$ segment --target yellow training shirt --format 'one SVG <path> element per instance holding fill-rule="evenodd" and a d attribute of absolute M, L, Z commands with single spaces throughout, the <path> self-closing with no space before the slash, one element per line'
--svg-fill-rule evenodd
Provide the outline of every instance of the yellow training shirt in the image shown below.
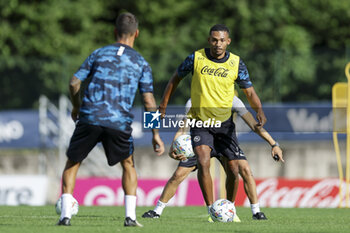
<path fill-rule="evenodd" d="M 231 115 L 232 102 L 234 95 L 234 83 L 238 76 L 239 63 L 240 57 L 230 53 L 228 58 L 224 63 L 216 62 L 211 60 L 206 56 L 205 49 L 195 51 L 194 55 L 193 76 L 192 74 L 191 92 L 192 106 L 189 112 L 189 116 L 193 119 L 205 121 L 209 119 L 217 121 L 225 121 L 229 119 Z"/>

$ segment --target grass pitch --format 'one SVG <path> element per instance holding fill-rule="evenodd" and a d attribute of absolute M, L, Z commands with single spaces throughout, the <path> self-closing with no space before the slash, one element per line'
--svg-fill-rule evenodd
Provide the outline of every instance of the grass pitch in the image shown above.
<path fill-rule="evenodd" d="M 124 207 L 89 207 L 81 206 L 78 215 L 72 218 L 70 227 L 56 226 L 58 216 L 55 212 L 54 206 L 33 207 L 27 206 L 10 207 L 8 206 L 0 206 L 0 232 L 5 233 L 35 233 L 68 232 L 85 233 L 116 232 L 170 233 L 225 232 L 238 232 L 242 233 L 257 232 L 261 233 L 282 232 L 318 232 L 350 232 L 350 209 L 324 209 L 264 208 L 262 209 L 270 220 L 264 221 L 253 221 L 251 218 L 251 212 L 249 208 L 237 208 L 238 214 L 242 222 L 240 223 L 207 223 L 206 207 L 167 207 L 164 211 L 160 219 L 144 219 L 140 217 L 144 212 L 150 209 L 149 207 L 137 207 L 137 220 L 145 226 L 142 228 L 126 228 L 123 226 L 124 216 Z"/>

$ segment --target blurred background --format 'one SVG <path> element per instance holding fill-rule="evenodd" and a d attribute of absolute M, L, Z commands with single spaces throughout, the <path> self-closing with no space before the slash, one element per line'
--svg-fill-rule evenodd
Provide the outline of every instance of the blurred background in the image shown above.
<path fill-rule="evenodd" d="M 139 20 L 140 35 L 134 48 L 141 53 L 153 68 L 155 94 L 158 104 L 169 78 L 181 62 L 192 52 L 206 46 L 210 27 L 218 23 L 226 24 L 231 31 L 232 44 L 228 47 L 231 52 L 239 55 L 247 65 L 254 87 L 265 107 L 268 120 L 266 128 L 280 143 L 284 151 L 286 164 L 275 163 L 270 157 L 270 146 L 237 122 L 239 139 L 257 180 L 260 201 L 266 206 L 284 206 L 288 198 L 297 198 L 296 207 L 308 202 L 310 206 L 336 207 L 340 201 L 338 195 L 339 183 L 337 179 L 339 172 L 332 139 L 332 86 L 337 82 L 346 82 L 344 71 L 346 63 L 350 61 L 350 2 L 346 0 L 292 0 L 288 1 L 272 0 L 253 1 L 249 0 L 147 0 L 113 0 L 51 0 L 39 1 L 21 0 L 1 0 L 0 5 L 0 205 L 33 204 L 45 204 L 55 202 L 60 194 L 60 177 L 65 161 L 65 151 L 74 126 L 69 116 L 68 81 L 90 53 L 100 47 L 114 42 L 114 22 L 117 15 L 125 11 L 135 14 Z M 135 100 L 135 121 L 134 125 L 135 155 L 143 200 L 140 205 L 153 205 L 161 189 L 178 164 L 166 155 L 157 158 L 152 152 L 149 133 L 142 131 L 142 101 L 138 95 Z M 91 154 L 79 172 L 77 187 L 86 193 L 74 193 L 80 204 L 103 204 L 118 205 L 119 188 L 112 185 L 120 181 L 121 171 L 120 166 L 109 168 L 105 161 L 102 148 L 97 147 Z M 90 190 L 95 188 L 84 185 L 101 176 L 112 182 L 101 183 L 112 190 L 111 198 L 105 193 L 94 192 L 105 197 L 99 201 L 97 195 L 85 202 Z M 170 105 L 182 107 L 190 95 L 190 77 L 186 77 L 171 100 Z M 219 183 L 223 178 L 217 163 L 212 171 L 218 181 L 217 196 L 223 195 Z M 178 194 L 173 201 L 174 205 L 197 205 Z M 184 192 L 196 184 L 196 174 L 192 173 L 189 182 L 179 188 Z M 314 190 L 316 201 L 302 202 L 302 198 L 306 198 L 306 190 Z M 168 146 L 171 141 L 173 132 L 163 132 L 163 136 Z M 273 200 L 265 199 L 264 194 L 277 192 L 281 194 Z M 242 186 L 238 204 L 246 204 Z M 328 193 L 315 191 L 315 186 L 328 187 Z M 345 149 L 344 140 L 340 140 L 341 150 Z M 247 103 L 243 93 L 238 91 L 243 101 Z M 199 191 L 199 204 L 203 202 Z M 345 158 L 340 167 L 345 168 Z M 286 188 L 290 191 L 286 198 Z M 156 193 L 148 196 L 152 190 Z"/>

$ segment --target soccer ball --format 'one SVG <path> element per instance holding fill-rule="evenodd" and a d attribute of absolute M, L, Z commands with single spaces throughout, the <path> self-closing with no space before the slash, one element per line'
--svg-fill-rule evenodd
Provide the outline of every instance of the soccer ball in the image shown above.
<path fill-rule="evenodd" d="M 209 210 L 209 213 L 214 222 L 233 222 L 234 217 L 236 213 L 235 207 L 233 203 L 228 200 L 224 199 L 218 199 L 220 200 L 216 200 L 212 205 Z"/>
<path fill-rule="evenodd" d="M 189 135 L 180 135 L 174 140 L 173 145 L 173 149 L 174 149 L 176 154 L 182 154 L 186 156 L 187 158 L 195 156 L 195 154 L 193 151 L 191 140 L 191 136 Z"/>
<path fill-rule="evenodd" d="M 72 203 L 72 215 L 76 215 L 78 214 L 79 206 L 79 205 L 76 199 L 73 196 Z M 55 207 L 56 211 L 56 212 L 59 216 L 61 214 L 62 198 L 61 196 L 56 203 Z"/>

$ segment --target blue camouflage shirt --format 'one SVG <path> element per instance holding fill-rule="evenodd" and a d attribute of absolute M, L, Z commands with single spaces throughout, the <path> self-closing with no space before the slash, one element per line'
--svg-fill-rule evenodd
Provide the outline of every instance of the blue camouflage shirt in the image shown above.
<path fill-rule="evenodd" d="M 97 125 L 119 130 L 127 131 L 131 131 L 131 124 L 134 116 L 130 113 L 136 93 L 137 88 L 140 93 L 153 92 L 153 82 L 152 71 L 149 65 L 143 57 L 134 49 L 126 45 L 118 43 L 115 43 L 96 50 L 87 58 L 75 74 L 76 77 L 82 81 L 88 81 L 88 85 L 85 89 L 79 116 L 79 121 L 90 124 Z"/>

